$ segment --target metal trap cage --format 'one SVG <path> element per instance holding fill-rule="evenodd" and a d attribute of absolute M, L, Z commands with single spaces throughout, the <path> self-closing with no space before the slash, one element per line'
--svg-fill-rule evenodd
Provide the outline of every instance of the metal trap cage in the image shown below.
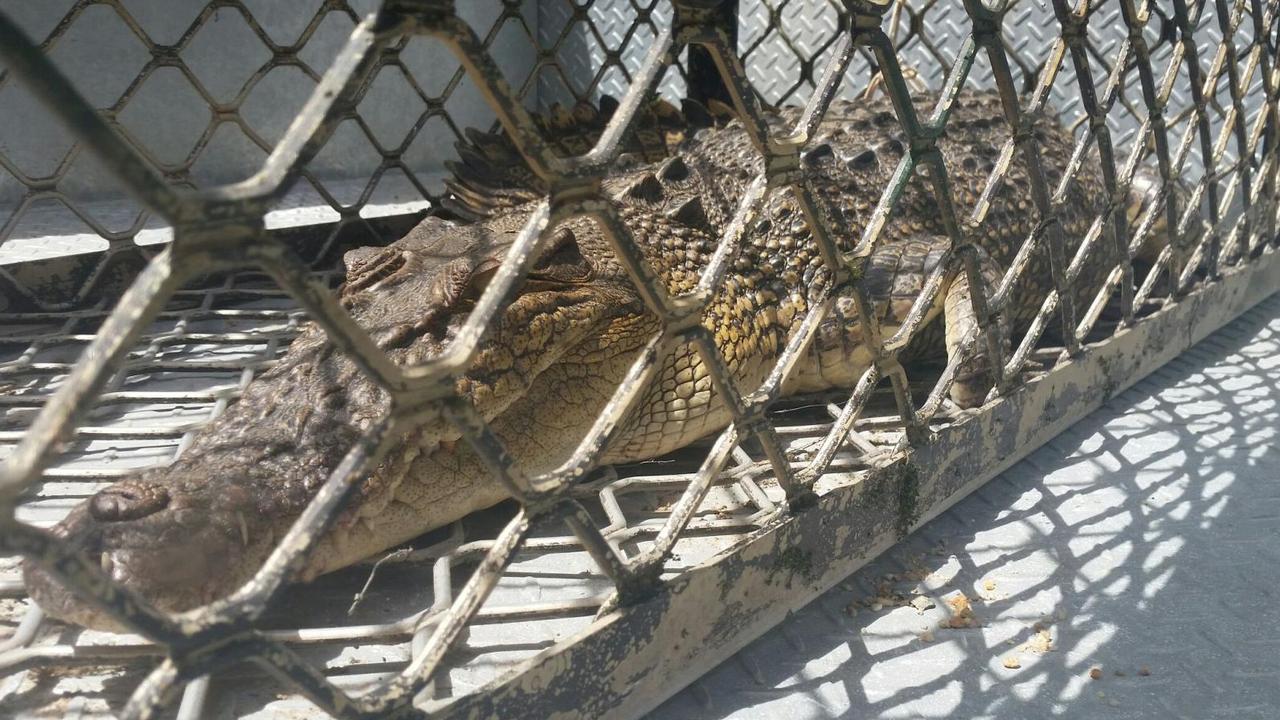
<path fill-rule="evenodd" d="M 1036 2 L 711 0 L 463 3 L 435 0 L 161 3 L 79 0 L 0 9 L 0 393 L 5 471 L 0 481 L 3 611 L 10 634 L 0 642 L 0 704 L 6 714 L 237 716 L 531 716 L 636 716 L 651 707 L 1105 400 L 1280 287 L 1277 253 L 1277 0 Z M 947 272 L 976 272 L 967 237 L 986 221 L 983 206 L 957 207 L 937 145 L 961 85 L 997 88 L 1010 132 L 987 181 L 996 189 L 1015 155 L 1037 170 L 1042 162 L 1029 119 L 1052 105 L 1073 130 L 1077 148 L 1067 177 L 1098 167 L 1109 198 L 1078 255 L 1110 253 L 1115 263 L 1097 298 L 1081 307 L 1058 290 L 1077 263 L 1064 256 L 1057 187 L 1026 187 L 1038 229 L 1022 241 L 1055 251 L 1055 275 L 1031 331 L 1009 349 L 996 339 L 1002 295 L 977 292 L 968 351 L 984 343 L 997 358 L 995 393 L 980 409 L 960 411 L 944 399 L 957 367 L 903 368 L 899 341 L 870 332 L 875 364 L 852 389 L 818 396 L 781 397 L 781 383 L 832 304 L 833 281 L 794 334 L 763 387 L 735 387 L 699 318 L 766 192 L 793 192 L 831 275 L 860 288 L 857 265 L 880 244 L 884 222 L 869 225 L 852 254 L 841 251 L 797 161 L 833 98 L 887 94 L 908 147 L 893 184 L 870 192 L 887 219 L 911 176 L 927 167 L 951 244 Z M 398 410 L 366 429 L 253 581 L 224 602 L 176 617 L 151 609 L 43 531 L 109 481 L 170 460 L 286 349 L 308 318 L 397 401 Z M 568 464 L 543 478 L 524 478 L 493 433 L 439 383 L 458 377 L 553 221 L 584 213 L 598 222 L 663 326 Z M 444 162 L 467 128 L 500 129 L 552 191 L 535 206 L 462 332 L 442 356 L 412 368 L 392 364 L 333 297 L 342 249 L 392 242 L 443 199 Z M 692 294 L 666 294 L 598 187 L 656 95 L 732 106 L 764 162 Z M 510 489 L 513 499 L 364 563 L 299 586 L 286 583 L 398 432 L 431 413 L 453 422 Z M 670 456 L 623 467 L 599 467 L 600 450 L 669 342 L 695 343 L 735 413 L 729 429 Z M 94 598 L 137 634 L 98 633 L 49 621 L 24 597 L 20 558 L 47 568 L 81 596 Z M 548 119 L 610 94 L 619 99 L 594 143 L 568 153 L 543 141 Z M 1142 167 L 1160 177 L 1156 203 L 1130 219 L 1121 200 Z M 765 105 L 804 104 L 798 125 L 779 135 L 764 121 Z M 1153 263 L 1134 262 L 1132 251 L 1157 232 L 1169 241 Z M 929 118 L 910 102 L 926 86 L 939 95 Z"/>

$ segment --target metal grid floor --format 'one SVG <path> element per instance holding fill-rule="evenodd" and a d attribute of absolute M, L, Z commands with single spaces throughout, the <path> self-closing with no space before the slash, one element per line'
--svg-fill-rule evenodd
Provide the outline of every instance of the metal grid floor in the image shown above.
<path fill-rule="evenodd" d="M 1280 703 L 1280 452 L 1280 296 L 1275 294 L 1022 461 L 673 698 L 652 714 L 654 720 L 741 718 L 1202 718 L 1217 717 L 1275 719 Z M 961 592 L 969 599 L 974 619 L 956 615 Z"/>

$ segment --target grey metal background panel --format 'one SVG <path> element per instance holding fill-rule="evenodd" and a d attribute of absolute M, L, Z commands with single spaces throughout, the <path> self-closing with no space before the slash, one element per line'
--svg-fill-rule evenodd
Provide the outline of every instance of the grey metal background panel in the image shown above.
<path fill-rule="evenodd" d="M 246 0 L 247 16 L 236 7 L 218 6 L 178 54 L 215 101 L 231 103 L 242 90 L 244 126 L 214 120 L 209 104 L 183 74 L 170 67 L 160 68 L 142 79 L 137 93 L 121 106 L 114 107 L 150 56 L 137 31 L 159 45 L 177 43 L 188 25 L 205 9 L 208 0 L 133 0 L 125 4 L 136 29 L 108 5 L 90 5 L 72 19 L 68 30 L 53 47 L 52 58 L 99 109 L 113 111 L 132 138 L 163 161 L 182 162 L 207 124 L 217 123 L 212 142 L 199 152 L 192 179 L 200 187 L 240 180 L 258 169 L 265 154 L 247 133 L 254 133 L 272 145 L 295 116 L 316 83 L 303 68 L 322 74 L 355 25 L 342 11 L 326 11 L 311 35 L 296 47 L 298 65 L 277 65 L 258 78 L 253 74 L 271 58 L 270 50 L 251 25 L 256 22 L 269 40 L 283 46 L 294 45 L 320 5 L 319 0 Z M 21 168 L 43 175 L 54 171 L 73 145 L 69 132 L 18 83 L 10 81 L 0 88 L 0 151 Z M 359 111 L 381 141 L 379 128 L 422 108 L 394 67 L 384 67 Z M 340 131 L 309 167 L 324 178 L 356 178 L 371 161 L 376 165 L 376 149 L 364 138 Z M 409 44 L 424 46 L 405 51 L 407 65 L 429 95 L 450 79 L 457 62 L 437 43 L 419 38 Z M 70 171 L 58 181 L 61 189 L 89 200 L 119 197 L 117 182 L 85 154 L 75 154 Z M 44 40 L 72 3 L 0 0 L 0 7 L 17 19 L 33 39 Z M 533 65 L 534 46 L 501 27 L 490 51 L 511 80 Z M 456 97 L 446 102 L 450 115 L 459 126 L 489 126 L 494 116 L 466 81 Z M 484 36 L 502 9 L 501 2 L 459 2 L 460 13 Z M 429 172 L 440 170 L 440 147 L 434 144 L 409 155 L 411 167 Z M 23 194 L 20 182 L 0 171 L 0 203 L 11 203 Z M 536 22 L 535 0 L 524 0 L 522 14 Z M 349 3 L 357 13 L 372 9 L 377 3 L 356 1 Z"/>
<path fill-rule="evenodd" d="M 0 4 L 37 43 L 53 37 L 48 54 L 89 100 L 176 183 L 205 188 L 245 179 L 254 173 L 288 127 L 356 24 L 346 8 L 359 17 L 375 9 L 377 2 L 355 0 L 326 10 L 319 0 L 245 0 L 242 5 L 212 5 L 206 0 L 132 0 L 122 4 L 124 14 L 109 4 L 88 4 L 64 18 L 74 3 L 0 0 Z M 363 216 L 403 213 L 427 206 L 414 181 L 439 192 L 443 161 L 456 157 L 452 145 L 462 127 L 490 128 L 495 116 L 469 78 L 453 83 L 459 65 L 445 47 L 431 38 L 414 38 L 400 52 L 399 64 L 387 64 L 375 76 L 353 119 L 344 122 L 308 167 L 308 173 L 268 217 L 268 227 L 292 227 L 338 221 L 338 207 L 362 206 Z M 135 235 L 139 245 L 169 240 L 169 231 L 126 194 L 111 174 L 14 78 L 0 79 L 0 156 L 23 174 L 50 183 L 58 196 L 36 195 L 0 164 L 0 264 L 106 249 L 104 234 Z M 536 0 L 523 0 L 518 8 L 526 26 L 511 20 L 499 23 L 505 5 L 494 0 L 459 3 L 460 13 L 489 44 L 489 53 L 517 88 L 535 63 L 538 10 Z M 385 154 L 402 149 L 403 166 L 387 169 L 362 199 Z M 293 60 L 272 60 L 272 46 L 291 49 Z M 176 55 L 176 61 L 153 62 L 151 47 Z M 439 102 L 444 114 L 433 113 L 409 80 L 430 100 Z M 533 107 L 538 100 L 532 83 L 526 96 Z M 7 234 L 2 229 L 12 217 L 15 223 Z"/>
<path fill-rule="evenodd" d="M 1274 601 L 1280 577 L 1280 358 L 1280 296 L 1274 295 L 1125 392 L 779 625 L 652 713 L 653 720 L 744 718 L 1210 718 L 1274 718 L 1280 702 L 1280 614 Z M 974 628 L 938 629 L 950 614 L 944 607 L 959 592 L 971 598 L 979 624 Z M 935 606 L 920 612 L 909 604 L 919 596 Z M 1051 641 L 1047 653 L 1036 640 L 1040 627 Z"/>

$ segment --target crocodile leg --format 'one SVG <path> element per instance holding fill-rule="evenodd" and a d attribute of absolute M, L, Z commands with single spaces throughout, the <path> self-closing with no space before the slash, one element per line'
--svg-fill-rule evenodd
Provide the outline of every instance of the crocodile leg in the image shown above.
<path fill-rule="evenodd" d="M 975 336 L 974 354 L 960 364 L 949 392 L 952 401 L 964 409 L 981 405 L 991 386 L 991 359 L 974 311 L 969 274 L 961 267 L 945 293 L 944 303 L 945 342 L 948 359 L 955 358 L 970 335 Z M 989 297 L 1002 279 L 1000 269 L 985 252 L 978 248 L 978 267 L 984 286 L 983 290 Z M 1009 328 L 1001 315 L 999 336 L 1008 350 Z"/>

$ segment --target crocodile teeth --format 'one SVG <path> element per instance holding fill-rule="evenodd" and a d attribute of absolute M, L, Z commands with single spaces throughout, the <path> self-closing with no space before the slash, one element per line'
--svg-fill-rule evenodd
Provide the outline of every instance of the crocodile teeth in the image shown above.
<path fill-rule="evenodd" d="M 710 228 L 710 223 L 700 197 L 694 196 L 684 201 L 666 215 L 670 218 L 689 226 L 699 228 Z"/>
<path fill-rule="evenodd" d="M 671 159 L 662 166 L 658 172 L 658 176 L 662 179 L 668 181 L 680 181 L 688 178 L 690 174 L 690 170 L 688 166 L 681 157 L 677 156 Z"/>
<path fill-rule="evenodd" d="M 642 200 L 650 202 L 657 202 L 662 196 L 663 188 L 657 177 L 652 174 L 646 174 L 641 178 L 624 190 L 625 195 L 633 199 Z"/>

